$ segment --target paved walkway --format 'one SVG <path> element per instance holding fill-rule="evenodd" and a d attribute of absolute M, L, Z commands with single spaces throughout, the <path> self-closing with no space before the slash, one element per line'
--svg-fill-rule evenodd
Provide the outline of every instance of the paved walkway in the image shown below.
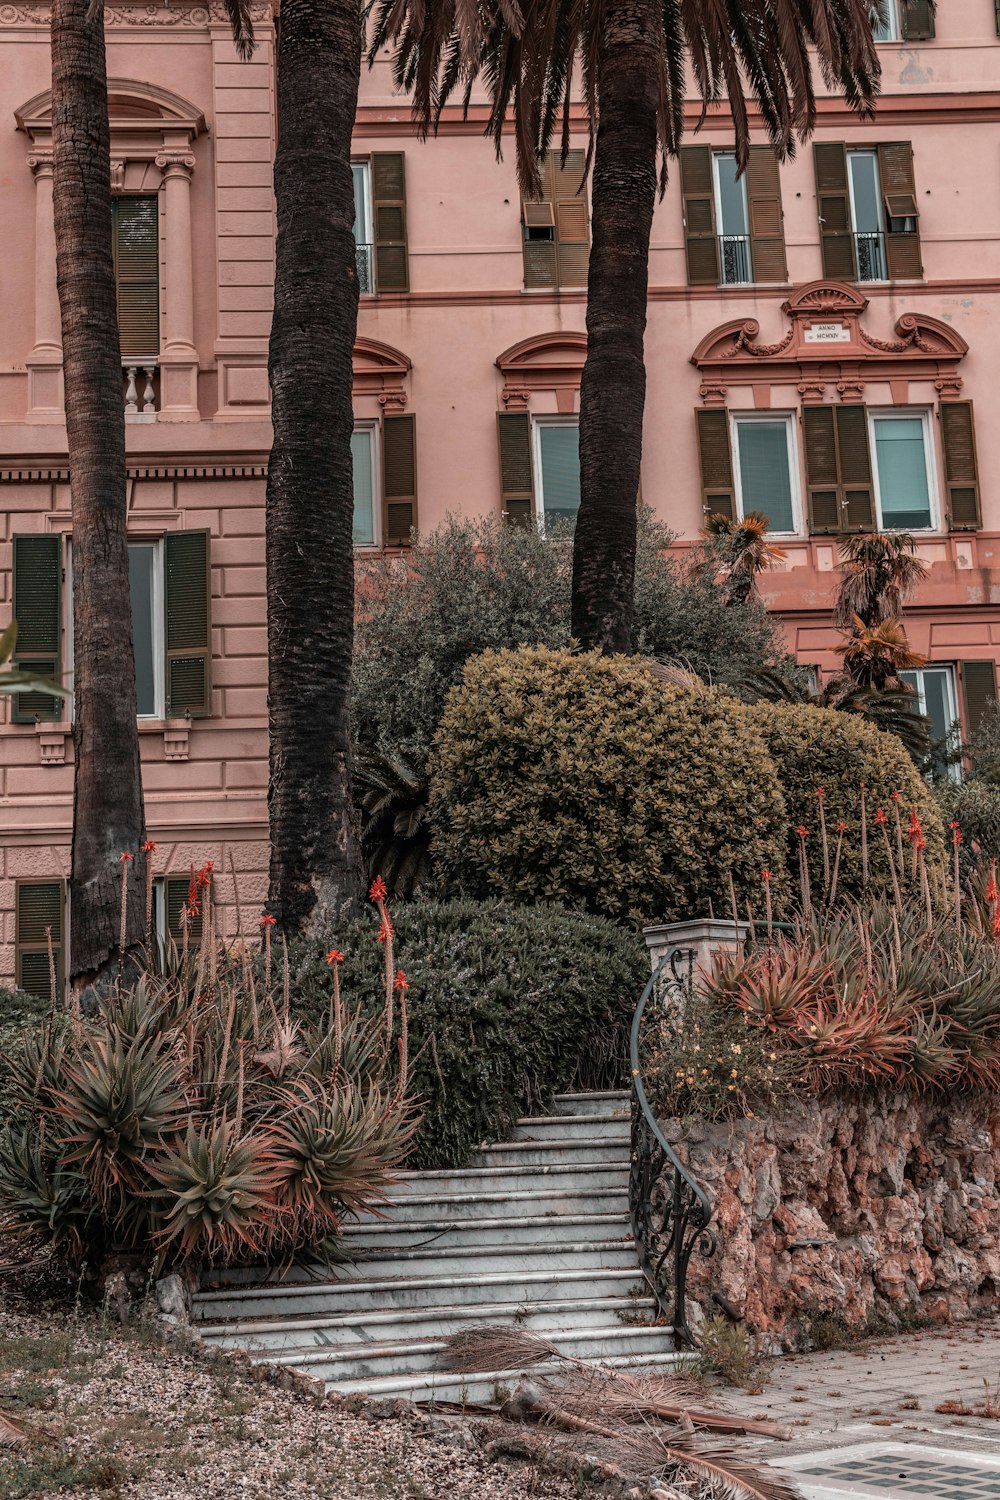
<path fill-rule="evenodd" d="M 865 1341 L 852 1349 L 808 1353 L 765 1362 L 763 1391 L 758 1395 L 727 1391 L 732 1405 L 746 1414 L 771 1417 L 789 1425 L 795 1434 L 792 1443 L 779 1445 L 783 1455 L 860 1442 L 914 1442 L 1000 1456 L 1000 1316 L 945 1329 L 913 1332 L 882 1340 Z M 991 1397 L 998 1419 L 937 1409 L 950 1403 L 978 1409 Z"/>

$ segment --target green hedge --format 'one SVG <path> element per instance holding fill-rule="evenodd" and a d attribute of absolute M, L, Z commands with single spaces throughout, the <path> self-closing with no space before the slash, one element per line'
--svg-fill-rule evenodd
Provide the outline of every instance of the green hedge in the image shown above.
<path fill-rule="evenodd" d="M 557 1090 L 627 1087 L 627 1031 L 650 968 L 642 940 L 606 921 L 550 907 L 525 907 L 465 900 L 417 900 L 391 908 L 396 932 L 396 962 L 406 973 L 411 1058 L 415 1059 L 414 1090 L 425 1112 L 409 1166 L 454 1168 L 465 1164 L 481 1142 L 504 1139 L 513 1120 L 527 1108 L 547 1106 Z M 361 1001 L 375 1013 L 384 1002 L 382 952 L 375 940 L 378 919 L 371 912 L 337 935 L 338 947 L 345 953 L 341 983 L 346 1003 Z M 331 981 L 323 950 L 317 943 L 294 946 L 290 959 L 293 1006 L 314 1016 L 328 1007 Z"/>
<path fill-rule="evenodd" d="M 786 815 L 777 775 L 753 711 L 708 688 L 683 689 L 656 681 L 639 661 L 532 648 L 483 654 L 467 663 L 462 683 L 449 693 L 431 764 L 431 800 L 437 867 L 446 890 L 482 897 L 506 895 L 522 901 L 555 900 L 627 923 L 657 922 L 729 910 L 728 873 L 732 871 L 740 899 L 759 893 L 761 869 L 781 870 Z"/>
<path fill-rule="evenodd" d="M 943 821 L 934 796 L 897 737 L 878 730 L 855 715 L 807 705 L 759 703 L 749 710 L 765 735 L 784 792 L 788 826 L 786 856 L 795 881 L 798 877 L 798 826 L 806 827 L 810 875 L 816 895 L 820 893 L 824 867 L 817 790 L 821 788 L 832 857 L 838 822 L 847 821 L 837 888 L 841 896 L 862 894 L 861 785 L 866 786 L 871 884 L 876 887 L 887 885 L 890 878 L 885 845 L 874 817 L 881 806 L 890 820 L 887 826 L 895 850 L 896 838 L 892 793 L 898 791 L 904 838 L 913 806 L 917 809 L 927 842 L 926 857 L 931 864 L 940 860 L 945 846 Z"/>

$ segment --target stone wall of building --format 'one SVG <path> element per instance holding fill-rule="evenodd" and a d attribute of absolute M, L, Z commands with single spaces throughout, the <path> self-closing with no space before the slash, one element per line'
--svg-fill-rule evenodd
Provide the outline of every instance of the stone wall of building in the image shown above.
<path fill-rule="evenodd" d="M 670 1121 L 665 1133 L 714 1201 L 718 1250 L 710 1260 L 692 1256 L 688 1284 L 690 1319 L 719 1314 L 719 1298 L 755 1333 L 786 1349 L 813 1342 L 817 1319 L 830 1314 L 852 1331 L 893 1322 L 962 1320 L 1000 1303 L 1000 1097 L 983 1094 L 948 1096 L 887 1092 L 804 1100 L 782 1115 L 723 1124 Z"/>

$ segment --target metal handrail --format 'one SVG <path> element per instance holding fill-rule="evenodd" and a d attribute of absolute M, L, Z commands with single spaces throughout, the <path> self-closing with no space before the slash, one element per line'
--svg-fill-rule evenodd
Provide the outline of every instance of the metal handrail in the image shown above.
<path fill-rule="evenodd" d="M 713 1210 L 712 1201 L 678 1157 L 661 1130 L 650 1105 L 642 1076 L 639 1048 L 640 1033 L 646 1008 L 668 966 L 678 989 L 685 987 L 676 966 L 686 956 L 690 971 L 693 966 L 693 950 L 674 948 L 658 963 L 636 1007 L 630 1034 L 630 1065 L 634 1094 L 630 1183 L 630 1216 L 641 1267 L 652 1290 L 659 1316 L 670 1319 L 676 1344 L 696 1347 L 697 1341 L 688 1325 L 686 1315 L 686 1279 L 690 1257 L 696 1247 L 705 1258 L 715 1253 L 717 1241 L 709 1226 Z M 660 1211 L 654 1210 L 653 1193 L 666 1173 L 671 1180 Z"/>

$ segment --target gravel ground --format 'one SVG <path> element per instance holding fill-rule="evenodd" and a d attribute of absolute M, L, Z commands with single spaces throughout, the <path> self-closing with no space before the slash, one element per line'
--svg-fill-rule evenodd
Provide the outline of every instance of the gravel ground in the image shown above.
<path fill-rule="evenodd" d="M 9 1500 L 72 1491 L 73 1500 L 281 1500 L 294 1496 L 327 1500 L 530 1500 L 574 1500 L 582 1493 L 576 1482 L 544 1472 L 529 1463 L 505 1462 L 424 1431 L 419 1420 L 403 1415 L 378 1420 L 254 1378 L 236 1362 L 222 1357 L 206 1358 L 163 1343 L 155 1326 L 121 1329 L 86 1311 L 26 1311 L 22 1299 L 12 1302 L 0 1293 L 0 1408 L 23 1419 L 36 1433 L 30 1445 L 0 1450 L 0 1495 Z"/>

